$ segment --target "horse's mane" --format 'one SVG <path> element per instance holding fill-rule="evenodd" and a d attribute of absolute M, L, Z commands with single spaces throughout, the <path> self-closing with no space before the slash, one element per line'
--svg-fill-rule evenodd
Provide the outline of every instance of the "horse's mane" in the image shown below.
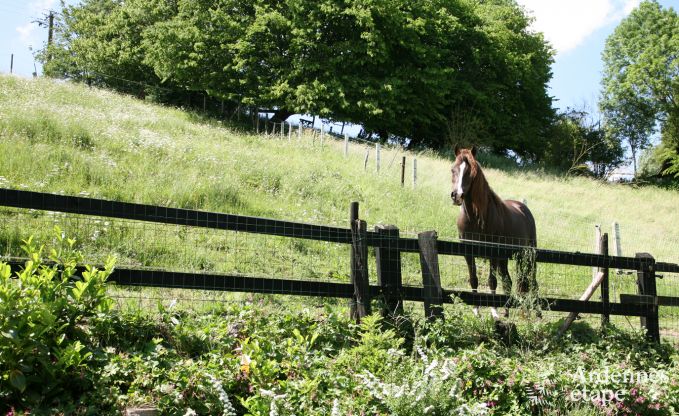
<path fill-rule="evenodd" d="M 471 151 L 463 148 L 460 152 L 460 156 L 464 157 L 468 161 L 470 168 L 471 184 L 471 191 L 473 214 L 476 216 L 481 228 L 485 228 L 489 213 L 489 208 L 493 207 L 496 210 L 504 210 L 505 206 L 502 200 L 490 187 L 480 166 Z M 501 211 L 496 213 L 501 214 Z"/>

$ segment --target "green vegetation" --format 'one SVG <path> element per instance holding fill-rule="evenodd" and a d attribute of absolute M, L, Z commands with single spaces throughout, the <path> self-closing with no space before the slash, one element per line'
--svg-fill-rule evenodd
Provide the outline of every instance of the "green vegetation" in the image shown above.
<path fill-rule="evenodd" d="M 677 98 L 679 83 L 679 17 L 673 8 L 665 9 L 654 0 L 648 0 L 642 2 L 628 17 L 623 20 L 607 40 L 603 56 L 604 63 L 603 94 L 600 105 L 604 114 L 607 127 L 618 140 L 627 142 L 634 157 L 649 144 L 649 135 L 659 127 L 661 135 L 661 144 L 647 155 L 644 174 L 649 176 L 668 175 L 679 179 L 679 105 Z"/>
<path fill-rule="evenodd" d="M 274 407 L 281 414 L 356 414 L 365 409 L 369 414 L 448 414 L 452 411 L 480 412 L 483 405 L 494 414 L 562 413 L 598 414 L 600 405 L 563 400 L 574 389 L 624 388 L 628 393 L 622 405 L 644 414 L 668 414 L 677 409 L 677 380 L 643 385 L 582 383 L 571 373 L 610 370 L 664 371 L 676 378 L 678 360 L 669 348 L 649 346 L 638 333 L 612 328 L 604 335 L 579 322 L 563 342 L 550 342 L 557 324 L 548 319 L 538 324 L 519 317 L 509 346 L 497 339 L 491 320 L 472 318 L 466 305 L 446 305 L 445 323 L 420 322 L 421 305 L 406 305 L 408 325 L 396 325 L 371 317 L 358 326 L 348 321 L 344 302 L 269 296 L 227 295 L 185 290 L 107 288 L 114 304 L 101 291 L 102 271 L 86 298 L 75 299 L 76 282 L 46 279 L 56 269 L 36 267 L 19 293 L 3 266 L 2 293 L 12 293 L 11 311 L 0 313 L 2 364 L 0 406 L 35 413 L 115 414 L 123 405 L 156 405 L 166 414 L 185 415 L 189 408 L 200 414 L 228 413 L 231 405 L 238 413 L 269 414 Z M 352 144 L 347 160 L 342 155 L 342 144 L 327 139 L 323 147 L 308 134 L 299 141 L 253 135 L 199 115 L 147 103 L 115 93 L 70 83 L 0 77 L 0 186 L 329 224 L 346 225 L 348 202 L 361 201 L 361 215 L 371 226 L 380 222 L 398 225 L 404 234 L 435 228 L 443 238 L 455 238 L 455 211 L 449 202 L 450 161 L 434 154 L 384 150 L 380 174 L 374 172 L 372 154 L 368 172 L 362 170 L 366 147 Z M 1 209 L 0 248 L 3 255 L 23 256 L 21 240 L 34 233 L 33 247 L 77 248 L 83 254 L 63 257 L 103 264 L 109 254 L 118 258 L 117 264 L 348 281 L 348 248 L 339 245 L 103 219 Z M 513 167 L 494 156 L 483 155 L 485 169 L 490 184 L 502 197 L 526 198 L 537 220 L 540 247 L 590 251 L 593 223 L 622 222 L 624 254 L 647 250 L 663 261 L 676 260 L 676 240 L 668 233 L 676 221 L 677 194 L 652 187 L 638 188 L 610 185 L 583 178 L 565 178 Z M 540 266 L 538 278 L 542 292 L 579 296 L 592 274 L 589 268 L 551 268 Z M 459 259 L 445 258 L 441 261 L 445 287 L 466 287 L 466 272 Z M 36 384 L 45 366 L 37 357 L 65 349 L 74 352 L 58 366 L 51 382 Z M 418 186 L 400 188 L 399 156 L 418 157 Z M 405 255 L 404 281 L 421 282 L 417 255 Z M 18 310 L 31 313 L 18 316 L 47 331 L 17 331 L 18 343 L 10 330 L 26 321 L 8 318 Z M 615 275 L 612 280 L 617 291 L 633 291 L 634 277 Z M 76 243 L 58 243 L 51 231 L 56 222 Z M 44 345 L 30 367 L 21 367 L 37 343 Z M 662 294 L 675 290 L 670 278 L 658 282 Z M 551 393 L 538 405 L 532 398 L 540 387 Z M 74 325 L 47 327 L 53 320 Z M 13 310 L 17 301 L 31 306 Z"/>
<path fill-rule="evenodd" d="M 110 308 L 114 301 L 106 296 L 105 281 L 112 263 L 103 272 L 91 269 L 79 275 L 72 267 L 81 256 L 71 249 L 75 243 L 58 232 L 54 248 L 45 248 L 29 239 L 24 246 L 31 260 L 15 279 L 10 279 L 9 267 L 0 263 L 0 412 L 11 414 L 119 414 L 127 406 L 154 406 L 167 415 L 206 414 L 234 415 L 309 414 L 481 415 L 486 414 L 596 414 L 603 411 L 652 415 L 670 415 L 679 408 L 677 374 L 679 359 L 672 348 L 646 343 L 641 335 L 610 329 L 603 335 L 577 323 L 570 334 L 558 343 L 549 341 L 554 329 L 551 325 L 520 324 L 508 344 L 496 340 L 491 320 L 476 320 L 461 312 L 462 305 L 446 306 L 446 321 L 418 321 L 395 325 L 370 315 L 359 326 L 348 320 L 343 310 L 330 306 L 309 309 L 301 302 L 280 303 L 281 297 L 254 296 L 242 304 L 217 303 L 204 310 L 184 309 L 169 301 L 159 301 L 156 308 Z M 618 400 L 579 400 L 584 391 L 591 398 L 607 398 L 617 391 Z M 42 250 L 50 250 L 54 265 L 41 264 Z"/>
<path fill-rule="evenodd" d="M 154 0 L 115 1 L 111 0 L 88 0 L 63 9 L 54 44 L 42 53 L 46 74 L 109 86 L 125 92 L 153 96 L 165 102 L 186 102 L 193 92 L 204 93 L 214 100 L 224 100 L 229 111 L 242 106 L 276 109 L 276 122 L 294 113 L 315 114 L 329 119 L 359 123 L 382 140 L 397 140 L 415 147 L 443 148 L 450 144 L 445 125 L 450 118 L 464 115 L 473 121 L 475 140 L 500 152 L 511 149 L 526 159 L 538 160 L 553 113 L 546 85 L 549 80 L 552 53 L 540 34 L 529 31 L 530 20 L 513 0 L 443 0 L 419 2 L 404 0 L 284 0 L 227 0 L 158 2 Z"/>
<path fill-rule="evenodd" d="M 292 142 L 253 135 L 191 113 L 149 104 L 113 93 L 80 85 L 43 80 L 31 81 L 3 76 L 0 80 L 0 178 L 4 187 L 74 195 L 83 194 L 101 198 L 269 217 L 295 221 L 346 225 L 349 201 L 361 202 L 361 215 L 371 226 L 378 223 L 395 224 L 403 231 L 412 232 L 434 229 L 444 238 L 456 238 L 455 220 L 457 213 L 450 201 L 450 161 L 431 153 L 414 153 L 383 149 L 381 172 L 375 173 L 372 147 L 367 172 L 363 167 L 366 147 L 351 144 L 348 159 L 343 158 L 341 143 L 328 139 L 323 147 L 307 135 L 299 142 L 294 135 Z M 679 260 L 676 253 L 677 237 L 669 232 L 676 224 L 679 194 L 652 187 L 640 188 L 614 185 L 577 177 L 564 178 L 537 171 L 515 168 L 490 155 L 482 155 L 481 160 L 490 184 L 502 198 L 526 199 L 537 221 L 539 247 L 558 249 L 591 251 L 593 224 L 602 224 L 607 232 L 612 221 L 621 222 L 623 253 L 630 255 L 637 251 L 646 251 L 663 261 Z M 401 188 L 399 160 L 404 154 L 409 172 L 415 156 L 418 160 L 418 185 Z"/>

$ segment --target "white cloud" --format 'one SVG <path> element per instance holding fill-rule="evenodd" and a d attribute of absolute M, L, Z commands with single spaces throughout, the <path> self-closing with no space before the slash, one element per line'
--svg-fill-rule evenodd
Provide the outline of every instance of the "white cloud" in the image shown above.
<path fill-rule="evenodd" d="M 537 31 L 544 33 L 546 38 L 560 54 L 575 49 L 580 45 L 592 34 L 600 28 L 619 21 L 632 11 L 640 2 L 640 0 L 572 0 L 568 1 L 558 0 L 518 0 L 535 18 L 532 28 Z"/>
<path fill-rule="evenodd" d="M 19 35 L 19 39 L 25 44 L 30 44 L 33 38 L 33 35 L 37 26 L 38 25 L 34 23 L 29 22 L 21 26 L 16 27 L 16 31 Z"/>

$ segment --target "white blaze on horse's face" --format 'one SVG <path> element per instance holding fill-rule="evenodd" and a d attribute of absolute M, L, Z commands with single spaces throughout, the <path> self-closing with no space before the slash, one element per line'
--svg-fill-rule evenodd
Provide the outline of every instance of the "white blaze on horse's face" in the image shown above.
<path fill-rule="evenodd" d="M 463 180 L 464 176 L 464 172 L 466 167 L 466 162 L 462 162 L 459 168 L 459 171 L 457 185 L 457 192 L 459 196 L 463 195 L 464 191 L 462 187 Z"/>
<path fill-rule="evenodd" d="M 451 193 L 451 197 L 455 205 L 462 205 L 464 195 L 465 191 L 464 188 L 464 184 L 465 172 L 467 168 L 467 163 L 463 160 L 457 167 L 453 167 L 452 171 L 453 175 L 453 190 Z"/>

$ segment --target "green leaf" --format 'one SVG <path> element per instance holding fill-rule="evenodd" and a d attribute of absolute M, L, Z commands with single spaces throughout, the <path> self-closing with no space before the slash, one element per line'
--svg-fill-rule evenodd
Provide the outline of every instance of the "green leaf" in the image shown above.
<path fill-rule="evenodd" d="M 12 370 L 10 373 L 10 384 L 15 388 L 21 392 L 23 393 L 26 387 L 26 379 L 23 373 L 19 370 Z"/>
<path fill-rule="evenodd" d="M 9 329 L 11 330 L 1 332 L 0 334 L 4 337 L 6 338 L 13 339 L 13 340 L 17 338 L 17 334 L 16 330 L 12 329 Z"/>

